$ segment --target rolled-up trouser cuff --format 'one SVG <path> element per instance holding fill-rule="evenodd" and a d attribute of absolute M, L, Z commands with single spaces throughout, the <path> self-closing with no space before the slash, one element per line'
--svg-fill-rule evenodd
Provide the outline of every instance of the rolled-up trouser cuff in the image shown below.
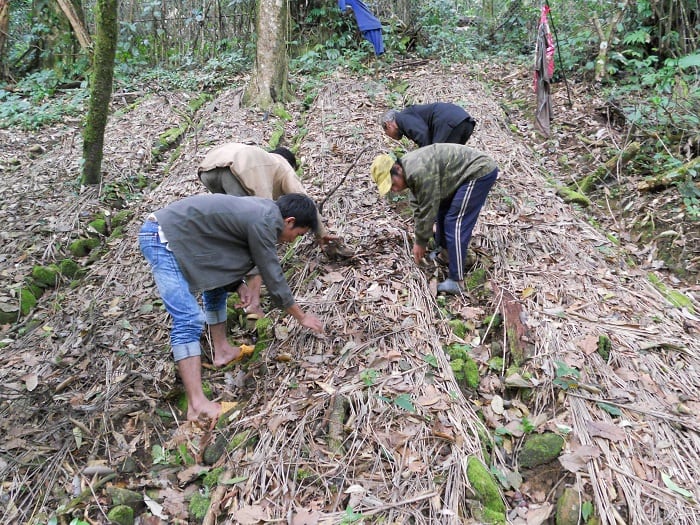
<path fill-rule="evenodd" d="M 209 310 L 205 311 L 205 320 L 208 325 L 220 324 L 227 321 L 227 312 L 226 307 L 220 309 L 216 310 Z"/>
<path fill-rule="evenodd" d="M 188 358 L 192 357 L 196 357 L 201 355 L 201 348 L 200 343 L 198 341 L 194 342 L 173 345 L 172 350 L 175 362 Z"/>

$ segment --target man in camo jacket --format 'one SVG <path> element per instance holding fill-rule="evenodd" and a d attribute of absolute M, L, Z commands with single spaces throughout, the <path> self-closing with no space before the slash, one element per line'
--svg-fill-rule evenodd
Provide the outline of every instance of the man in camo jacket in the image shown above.
<path fill-rule="evenodd" d="M 434 235 L 438 248 L 445 248 L 448 255 L 448 279 L 438 284 L 438 291 L 450 294 L 457 294 L 461 292 L 468 246 L 481 209 L 498 175 L 498 168 L 494 160 L 482 152 L 466 146 L 457 144 L 439 143 L 417 149 L 396 160 L 388 155 L 381 155 L 375 158 L 371 166 L 371 175 L 382 197 L 390 191 L 397 192 L 410 189 L 415 223 L 415 241 L 412 253 L 417 264 L 425 255 L 430 238 Z"/>

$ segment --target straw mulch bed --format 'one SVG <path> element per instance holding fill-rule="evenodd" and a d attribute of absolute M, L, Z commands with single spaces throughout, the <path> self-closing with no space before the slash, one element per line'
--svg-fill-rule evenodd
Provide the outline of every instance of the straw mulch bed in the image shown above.
<path fill-rule="evenodd" d="M 492 409 L 496 396 L 527 404 L 526 413 L 537 430 L 565 433 L 569 470 L 554 469 L 556 479 L 539 484 L 535 473 L 517 490 L 506 491 L 512 522 L 521 523 L 552 504 L 552 495 L 566 483 L 592 497 L 603 524 L 697 523 L 700 444 L 697 316 L 670 305 L 646 278 L 646 270 L 627 267 L 624 253 L 556 196 L 529 150 L 509 134 L 500 108 L 465 68 L 445 70 L 431 63 L 408 71 L 395 67 L 390 76 L 408 81 L 407 101 L 453 100 L 464 104 L 480 123 L 469 145 L 489 152 L 501 166 L 501 177 L 481 216 L 474 242 L 488 268 L 488 294 L 450 300 L 446 308 L 473 322 L 498 311 L 521 329 L 518 340 L 529 352 L 522 374 L 534 386 L 531 397 L 505 385 L 500 374 L 484 374 L 477 397 L 459 388 L 441 346 L 455 340 L 431 291 L 434 275 L 416 267 L 410 259 L 411 223 L 400 205 L 378 198 L 367 176 L 373 155 L 397 146 L 379 133 L 376 118 L 390 106 L 386 87 L 372 78 L 331 77 L 308 109 L 304 124 L 308 131 L 300 147 L 307 188 L 320 203 L 355 161 L 346 181 L 326 200 L 323 211 L 332 230 L 345 238 L 357 254 L 349 261 L 330 261 L 307 239 L 283 255 L 299 302 L 325 320 L 327 334 L 317 338 L 273 310 L 275 339 L 259 360 L 224 371 L 203 371 L 217 398 L 240 402 L 223 427 L 213 431 L 182 423 L 173 399 L 178 384 L 168 352 L 168 318 L 154 303 L 157 295 L 134 238 L 144 216 L 183 196 L 205 191 L 196 180 L 196 164 L 209 147 L 231 139 L 267 142 L 278 120 L 238 106 L 240 92 L 228 90 L 198 113 L 171 165 L 157 167 L 165 176 L 142 200 L 128 203 L 136 213 L 125 237 L 94 265 L 78 289 L 62 288 L 37 308 L 38 328 L 7 334 L 13 341 L 0 355 L 3 451 L 0 461 L 4 522 L 44 522 L 62 504 L 96 522 L 106 522 L 107 489 L 115 483 L 156 497 L 147 507 L 172 523 L 187 520 L 187 501 L 197 489 L 201 467 L 154 464 L 154 444 L 201 459 L 206 444 L 235 438 L 240 441 L 214 463 L 231 482 L 215 487 L 204 522 L 255 523 L 264 519 L 294 523 L 339 523 L 361 513 L 369 523 L 470 523 L 474 495 L 466 476 L 466 460 L 472 455 L 514 473 L 522 440 L 514 434 L 484 459 L 476 408 L 491 430 L 516 418 L 515 412 Z M 29 162 L 35 200 L 18 192 L 14 199 L 33 214 L 21 221 L 33 238 L 15 234 L 11 250 L 1 249 L 13 269 L 2 279 L 14 280 L 57 239 L 70 236 L 83 211 L 100 207 L 93 193 L 70 196 L 80 154 L 79 135 L 67 133 L 42 160 Z M 161 132 L 182 122 L 182 96 L 144 104 L 111 120 L 107 142 L 105 183 L 147 166 L 150 146 Z M 508 349 L 513 334 L 495 331 L 502 344 L 483 345 L 469 334 L 482 366 L 499 348 Z M 563 363 L 581 373 L 566 389 L 555 386 Z M 603 360 L 590 343 L 603 334 L 612 342 L 609 360 Z M 302 108 L 292 106 L 293 120 L 285 124 L 287 136 L 296 136 Z M 52 227 L 26 227 L 52 216 Z M 695 499 L 679 495 L 679 488 L 693 492 Z M 518 320 L 507 318 L 515 306 Z"/>

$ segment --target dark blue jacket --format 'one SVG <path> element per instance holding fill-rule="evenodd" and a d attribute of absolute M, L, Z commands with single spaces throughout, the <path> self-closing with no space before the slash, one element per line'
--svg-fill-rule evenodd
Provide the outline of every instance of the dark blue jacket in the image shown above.
<path fill-rule="evenodd" d="M 440 102 L 431 104 L 409 106 L 397 114 L 395 120 L 400 132 L 421 147 L 433 144 L 446 142 L 452 130 L 466 119 L 474 119 L 462 108 L 454 104 Z"/>

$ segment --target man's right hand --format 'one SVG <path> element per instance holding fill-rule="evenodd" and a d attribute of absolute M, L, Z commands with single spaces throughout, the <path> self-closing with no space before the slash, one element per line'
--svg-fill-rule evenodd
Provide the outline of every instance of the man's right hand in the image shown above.
<path fill-rule="evenodd" d="M 300 321 L 301 325 L 312 330 L 317 333 L 322 334 L 324 333 L 324 328 L 322 322 L 317 317 L 312 314 L 306 313 Z"/>

